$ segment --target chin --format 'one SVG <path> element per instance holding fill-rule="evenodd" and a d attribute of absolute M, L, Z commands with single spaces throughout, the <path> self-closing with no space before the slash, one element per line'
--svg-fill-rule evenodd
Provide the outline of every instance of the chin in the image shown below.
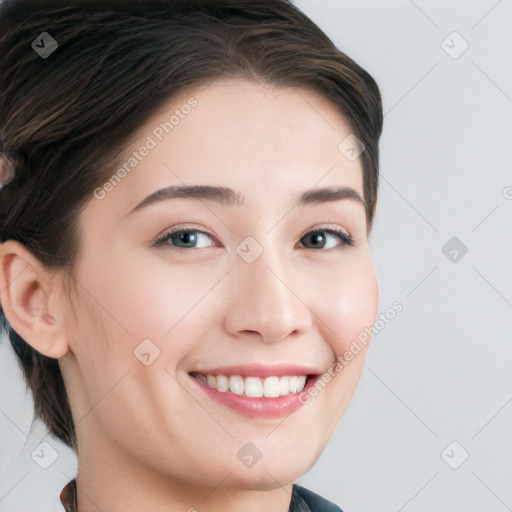
<path fill-rule="evenodd" d="M 299 450 L 295 450 L 287 455 L 277 452 L 273 457 L 269 457 L 266 462 L 263 457 L 251 467 L 246 468 L 240 462 L 231 468 L 232 474 L 224 481 L 222 486 L 228 488 L 234 488 L 248 490 L 270 490 L 293 483 L 307 472 L 314 465 L 321 453 L 309 456 Z"/>
<path fill-rule="evenodd" d="M 266 491 L 281 487 L 295 482 L 299 477 L 303 475 L 305 471 L 297 471 L 296 468 L 290 468 L 285 471 L 272 471 L 272 469 L 261 469 L 256 473 L 252 473 L 255 468 L 244 470 L 238 470 L 236 473 L 234 472 L 223 482 L 222 487 L 227 488 L 231 488 L 243 490 L 255 490 Z"/>

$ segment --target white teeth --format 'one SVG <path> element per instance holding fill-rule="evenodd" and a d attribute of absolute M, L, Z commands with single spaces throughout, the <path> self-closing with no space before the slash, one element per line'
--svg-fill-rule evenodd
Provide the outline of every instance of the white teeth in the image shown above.
<path fill-rule="evenodd" d="M 222 375 L 211 375 L 195 374 L 193 375 L 209 387 L 217 390 L 223 392 L 229 391 L 238 395 L 244 395 L 250 397 L 266 397 L 270 398 L 274 397 L 283 396 L 299 392 L 303 390 L 307 379 L 307 375 L 293 376 L 284 376 L 280 377 L 274 376 L 270 376 L 265 378 L 255 377 L 248 377 L 244 378 L 238 375 L 234 375 L 229 377 Z"/>
<path fill-rule="evenodd" d="M 304 375 L 298 377 L 299 383 L 299 385 L 297 389 L 297 392 L 299 392 L 303 390 L 305 386 L 307 378 L 308 377 Z"/>
<path fill-rule="evenodd" d="M 280 392 L 279 385 L 279 378 L 273 376 L 265 378 L 263 385 L 263 394 L 267 397 L 275 397 L 279 396 Z"/>
<path fill-rule="evenodd" d="M 218 391 L 225 392 L 229 390 L 229 384 L 227 376 L 219 375 L 216 380 L 217 384 L 216 388 Z"/>
<path fill-rule="evenodd" d="M 244 394 L 244 379 L 240 376 L 236 375 L 229 377 L 229 390 L 234 393 L 239 395 Z"/>
<path fill-rule="evenodd" d="M 262 385 L 261 379 L 256 377 L 247 377 L 245 380 L 245 395 L 251 397 L 262 397 L 264 394 L 264 388 Z"/>
<path fill-rule="evenodd" d="M 306 376 L 293 376 L 288 378 L 289 392 L 291 393 L 300 392 L 304 388 L 306 380 Z"/>
<path fill-rule="evenodd" d="M 297 392 L 298 384 L 299 384 L 297 376 L 292 376 L 288 378 L 289 391 L 290 393 L 294 393 Z"/>
<path fill-rule="evenodd" d="M 281 395 L 285 395 L 289 393 L 289 390 L 288 377 L 284 376 L 279 378 L 279 394 Z"/>

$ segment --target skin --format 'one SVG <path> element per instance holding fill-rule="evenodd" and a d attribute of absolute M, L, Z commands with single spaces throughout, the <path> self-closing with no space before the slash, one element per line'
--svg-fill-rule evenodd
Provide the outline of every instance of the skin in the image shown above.
<path fill-rule="evenodd" d="M 367 353 L 367 346 L 308 403 L 284 419 L 251 418 L 212 401 L 190 385 L 189 370 L 245 363 L 304 363 L 326 371 L 364 329 L 374 324 L 378 306 L 378 284 L 368 245 L 364 206 L 351 198 L 294 208 L 295 196 L 315 187 L 347 186 L 363 194 L 361 161 L 348 161 L 337 147 L 352 131 L 329 103 L 313 92 L 284 89 L 239 79 L 220 81 L 171 101 L 139 131 L 126 154 L 141 147 L 155 128 L 193 95 L 199 104 L 102 200 L 91 197 L 80 217 L 80 252 L 72 273 L 46 270 L 22 245 L 10 240 L 0 246 L 2 304 L 9 322 L 24 339 L 43 354 L 59 359 L 72 409 L 78 437 L 78 510 L 85 511 L 195 510 L 203 511 L 288 511 L 293 484 L 318 459 L 349 404 L 361 376 Z M 242 206 L 226 206 L 210 200 L 171 199 L 128 213 L 148 195 L 161 188 L 185 183 L 227 186 L 242 194 Z M 149 245 L 168 229 L 181 224 L 208 233 L 199 237 L 198 247 L 180 249 L 178 239 L 153 248 Z M 320 228 L 342 228 L 354 238 L 355 246 L 346 245 L 337 236 L 326 233 L 326 248 L 316 248 L 307 233 Z M 147 337 L 161 350 L 151 366 L 143 365 L 132 351 Z M 235 250 L 250 235 L 264 248 L 262 254 L 248 265 Z M 249 469 L 235 455 L 249 441 L 262 452 L 262 458 Z"/>

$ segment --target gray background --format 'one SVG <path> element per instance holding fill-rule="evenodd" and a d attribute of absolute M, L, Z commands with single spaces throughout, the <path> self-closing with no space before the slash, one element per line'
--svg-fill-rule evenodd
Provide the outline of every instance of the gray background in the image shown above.
<path fill-rule="evenodd" d="M 449 1 L 299 0 L 295 3 L 326 31 L 337 45 L 373 75 L 382 90 L 385 117 L 381 148 L 381 182 L 375 227 L 369 239 L 380 283 L 380 311 L 384 312 L 397 300 L 404 309 L 375 336 L 359 388 L 336 433 L 314 468 L 297 482 L 335 502 L 346 511 L 417 512 L 423 511 L 478 512 L 512 511 L 512 247 L 512 9 L 512 0 Z M 46 471 L 30 457 L 47 433 L 38 421 L 31 431 L 32 397 L 27 391 L 6 338 L 0 346 L 0 512 L 62 511 L 57 494 L 76 473 L 76 459 L 72 451 L 48 435 L 45 439 L 57 452 L 58 458 Z"/>

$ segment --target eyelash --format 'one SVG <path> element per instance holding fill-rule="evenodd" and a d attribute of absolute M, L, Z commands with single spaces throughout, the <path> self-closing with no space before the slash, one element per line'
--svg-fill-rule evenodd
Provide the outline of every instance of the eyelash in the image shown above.
<path fill-rule="evenodd" d="M 151 243 L 151 247 L 162 246 L 169 240 L 174 237 L 184 233 L 197 232 L 212 237 L 209 233 L 195 228 L 179 227 L 166 232 Z M 344 231 L 332 228 L 321 229 L 315 229 L 308 232 L 301 238 L 303 238 L 309 235 L 321 233 L 327 233 L 335 235 L 343 242 L 341 246 L 355 246 L 355 240 Z M 173 250 L 183 250 L 196 249 L 194 248 L 186 248 L 173 246 Z M 337 248 L 335 247 L 324 250 L 331 250 Z"/>

